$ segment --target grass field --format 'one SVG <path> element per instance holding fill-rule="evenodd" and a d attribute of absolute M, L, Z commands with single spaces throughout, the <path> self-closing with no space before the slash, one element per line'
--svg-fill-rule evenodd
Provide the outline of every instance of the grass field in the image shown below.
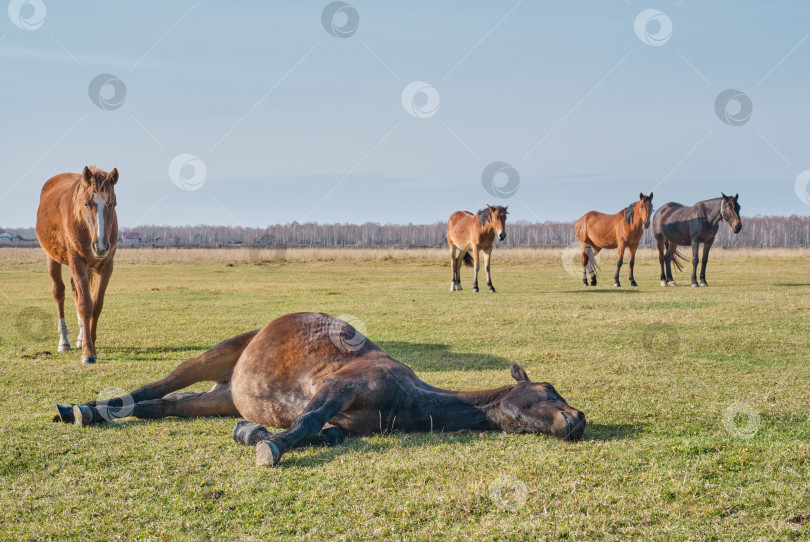
<path fill-rule="evenodd" d="M 0 539 L 47 540 L 473 539 L 740 540 L 808 539 L 810 529 L 810 252 L 718 252 L 708 269 L 709 288 L 691 289 L 687 273 L 678 273 L 679 288 L 660 288 L 656 260 L 646 251 L 636 266 L 637 289 L 611 289 L 613 264 L 603 259 L 599 287 L 586 289 L 563 269 L 558 252 L 494 253 L 493 278 L 499 294 L 471 293 L 471 270 L 462 270 L 463 292 L 450 293 L 450 265 L 434 256 L 299 257 L 261 262 L 263 257 L 167 255 L 120 253 L 100 324 L 98 365 L 81 366 L 79 351 L 57 354 L 56 316 L 44 260 L 36 251 L 0 255 L 0 429 Z M 509 363 L 521 362 L 532 379 L 551 381 L 570 404 L 585 412 L 589 423 L 583 442 L 569 443 L 538 435 L 389 435 L 350 439 L 335 449 L 292 450 L 275 469 L 255 467 L 253 450 L 234 444 L 230 434 L 236 420 L 229 418 L 124 422 L 86 428 L 51 423 L 56 402 L 82 402 L 128 390 L 161 377 L 177 364 L 225 338 L 261 326 L 283 313 L 311 310 L 358 318 L 373 341 L 434 385 L 462 390 L 509 384 Z M 68 318 L 72 340 L 77 330 L 73 316 Z"/>

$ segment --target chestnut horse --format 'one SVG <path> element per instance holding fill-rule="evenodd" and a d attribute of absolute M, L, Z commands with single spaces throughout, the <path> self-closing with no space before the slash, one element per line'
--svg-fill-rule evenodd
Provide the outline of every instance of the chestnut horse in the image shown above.
<path fill-rule="evenodd" d="M 82 174 L 66 173 L 57 175 L 48 180 L 43 187 L 37 215 L 36 235 L 47 257 L 48 269 L 52 282 L 52 291 L 58 312 L 59 352 L 71 350 L 64 315 L 65 286 L 62 279 L 62 265 L 67 265 L 71 272 L 71 284 L 78 317 L 79 333 L 75 347 L 83 349 L 82 363 L 95 363 L 97 359 L 95 345 L 97 324 L 103 305 L 105 292 L 112 272 L 118 232 L 114 186 L 118 179 L 117 168 L 108 173 L 95 167 L 85 167 Z"/>
<path fill-rule="evenodd" d="M 246 419 L 237 423 L 232 435 L 238 443 L 256 446 L 257 464 L 274 465 L 292 448 L 309 445 L 332 445 L 341 443 L 346 435 L 367 435 L 397 430 L 405 432 L 460 431 L 502 431 L 512 433 L 544 433 L 569 441 L 582 438 L 586 423 L 584 414 L 568 405 L 551 384 L 531 382 L 523 368 L 513 363 L 510 371 L 517 384 L 482 391 L 455 391 L 436 388 L 420 380 L 408 366 L 392 358 L 347 323 L 324 313 L 292 313 L 275 319 L 263 328 L 228 339 L 199 356 L 180 364 L 165 378 L 141 387 L 124 397 L 81 405 L 57 405 L 59 413 L 53 420 L 84 426 L 129 416 L 147 419 L 170 417 L 240 416 Z M 167 394 L 201 381 L 214 381 L 214 387 L 206 393 Z M 264 426 L 288 429 L 271 434 Z"/>
<path fill-rule="evenodd" d="M 591 211 L 582 216 L 575 225 L 576 233 L 582 251 L 583 281 L 584 286 L 588 286 L 588 271 L 591 275 L 591 286 L 597 286 L 595 262 L 591 260 L 603 248 L 618 248 L 617 268 L 614 277 L 614 287 L 621 287 L 619 275 L 622 266 L 625 248 L 629 248 L 630 256 L 630 266 L 629 277 L 631 286 L 636 288 L 637 284 L 634 279 L 634 269 L 635 255 L 644 229 L 649 227 L 652 210 L 653 192 L 647 197 L 641 192 L 638 200 L 616 214 L 607 214 Z"/>
<path fill-rule="evenodd" d="M 731 197 L 721 193 L 721 198 L 717 198 L 701 201 L 690 207 L 673 202 L 665 203 L 653 216 L 653 232 L 656 239 L 661 270 L 661 286 L 677 286 L 672 276 L 672 263 L 680 271 L 682 267 L 680 260 L 685 259 L 677 251 L 679 245 L 692 245 L 692 268 L 691 282 L 692 287 L 698 287 L 697 274 L 698 256 L 700 244 L 704 244 L 700 275 L 700 286 L 708 286 L 705 275 L 709 252 L 719 228 L 720 223 L 726 221 L 736 235 L 742 228 L 739 212 L 738 195 Z"/>
<path fill-rule="evenodd" d="M 490 260 L 493 243 L 497 232 L 498 239 L 502 241 L 506 238 L 505 227 L 508 206 L 489 206 L 480 210 L 474 215 L 467 211 L 457 211 L 450 216 L 447 226 L 447 240 L 450 250 L 452 273 L 451 291 L 462 290 L 460 279 L 460 269 L 462 261 L 469 267 L 474 267 L 474 278 L 473 291 L 478 293 L 479 251 L 483 251 L 487 283 L 490 292 L 496 292 L 492 284 L 490 270 Z"/>

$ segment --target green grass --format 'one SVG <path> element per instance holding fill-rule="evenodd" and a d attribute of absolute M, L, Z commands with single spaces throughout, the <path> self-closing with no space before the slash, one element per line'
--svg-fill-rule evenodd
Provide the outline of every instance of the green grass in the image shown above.
<path fill-rule="evenodd" d="M 708 289 L 689 289 L 687 274 L 678 274 L 679 288 L 660 288 L 656 261 L 647 258 L 636 266 L 639 289 L 610 289 L 612 266 L 604 261 L 598 289 L 584 289 L 554 261 L 499 264 L 496 253 L 492 270 L 499 294 L 471 293 L 471 271 L 463 269 L 464 292 L 449 293 L 449 265 L 424 261 L 343 261 L 270 264 L 117 264 L 100 324 L 98 365 L 81 366 L 79 352 L 56 353 L 55 313 L 45 264 L 0 262 L 2 324 L 0 340 L 0 539 L 59 540 L 471 539 L 736 540 L 808 539 L 810 523 L 790 519 L 810 512 L 810 256 L 766 258 L 751 252 L 710 262 Z M 161 377 L 177 364 L 225 338 L 258 327 L 287 312 L 308 310 L 354 316 L 364 323 L 369 337 L 432 384 L 461 390 L 509 384 L 509 363 L 521 362 L 532 379 L 551 381 L 570 404 L 586 412 L 589 424 L 584 442 L 568 443 L 539 435 L 390 435 L 351 439 L 335 449 L 292 450 L 275 469 L 255 467 L 253 450 L 232 443 L 233 418 L 125 422 L 84 429 L 50 422 L 56 402 L 85 402 L 115 389 L 128 390 Z M 754 435 L 743 439 L 749 411 L 760 418 Z M 76 330 L 73 316 L 68 318 L 72 340 Z"/>

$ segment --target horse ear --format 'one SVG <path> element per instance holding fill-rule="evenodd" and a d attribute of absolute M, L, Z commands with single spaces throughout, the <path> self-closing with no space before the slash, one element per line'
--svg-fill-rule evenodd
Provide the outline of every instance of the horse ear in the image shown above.
<path fill-rule="evenodd" d="M 722 192 L 721 191 L 721 196 L 725 199 L 729 198 L 727 197 L 729 196 L 727 196 Z"/>
<path fill-rule="evenodd" d="M 492 212 L 496 211 L 495 210 L 495 208 L 488 204 L 487 203 L 487 208 Z"/>
<path fill-rule="evenodd" d="M 91 185 L 94 179 L 94 178 L 91 171 L 90 171 L 89 167 L 85 166 L 85 167 L 82 174 L 82 179 L 87 185 Z"/>
<path fill-rule="evenodd" d="M 640 200 L 643 200 L 645 197 L 643 193 L 644 192 L 640 192 L 639 197 Z"/>
<path fill-rule="evenodd" d="M 516 363 L 512 363 L 510 370 L 511 376 L 518 382 L 528 382 L 530 381 L 525 370 L 519 365 Z"/>
<path fill-rule="evenodd" d="M 113 186 L 117 183 L 119 175 L 116 167 L 108 174 L 108 179 Z"/>
<path fill-rule="evenodd" d="M 653 198 L 653 192 L 651 192 L 648 198 L 651 202 Z"/>
<path fill-rule="evenodd" d="M 505 207 L 504 205 L 504 210 L 505 212 L 508 211 L 508 205 L 506 205 Z"/>
<path fill-rule="evenodd" d="M 736 195 L 735 193 L 734 199 L 733 197 L 735 204 L 737 201 L 739 196 L 738 192 Z"/>

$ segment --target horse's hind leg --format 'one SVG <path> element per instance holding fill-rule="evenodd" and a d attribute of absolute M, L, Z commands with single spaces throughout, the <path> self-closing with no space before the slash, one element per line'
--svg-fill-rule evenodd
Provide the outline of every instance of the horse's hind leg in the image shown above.
<path fill-rule="evenodd" d="M 460 286 L 459 259 L 458 255 L 459 251 L 451 242 L 450 244 L 450 256 L 452 272 L 451 291 L 461 290 Z"/>
<path fill-rule="evenodd" d="M 665 259 L 666 273 L 667 286 L 677 286 L 676 282 L 675 282 L 673 277 L 671 268 L 674 255 L 677 250 L 677 245 L 669 241 L 666 241 L 666 248 L 667 250 Z"/>
<path fill-rule="evenodd" d="M 240 416 L 233 402 L 228 384 L 216 384 L 209 392 L 199 393 L 187 393 L 171 394 L 162 398 L 135 402 L 125 400 L 119 405 L 111 406 L 112 401 L 98 403 L 94 406 L 74 405 L 73 412 L 76 425 L 86 426 L 126 417 L 135 417 L 141 419 L 160 419 L 173 416 L 186 418 L 220 416 Z"/>
<path fill-rule="evenodd" d="M 692 245 L 692 264 L 691 287 L 698 287 L 697 276 L 697 268 L 699 261 L 699 249 L 700 243 L 693 240 Z"/>
<path fill-rule="evenodd" d="M 232 338 L 222 342 L 208 350 L 199 356 L 183 362 L 162 379 L 145 385 L 122 397 L 105 401 L 106 408 L 113 408 L 122 407 L 126 404 L 132 404 L 162 398 L 170 393 L 184 388 L 194 383 L 208 381 L 224 384 L 229 382 L 234 368 L 242 352 L 260 330 L 256 330 Z M 58 414 L 53 420 L 57 422 L 74 423 L 73 404 L 68 405 L 57 405 Z M 97 401 L 91 401 L 82 406 L 93 408 L 97 406 Z"/>
<path fill-rule="evenodd" d="M 62 352 L 70 350 L 70 343 L 68 337 L 68 329 L 65 321 L 64 310 L 65 286 L 62 277 L 62 265 L 49 257 L 47 261 L 49 274 L 52 280 L 52 294 L 57 306 L 58 318 L 58 332 L 59 336 L 58 351 Z"/>
<path fill-rule="evenodd" d="M 590 286 L 597 286 L 597 267 L 595 257 L 599 250 L 595 248 L 591 245 L 588 246 L 589 266 L 589 270 L 591 278 Z"/>

